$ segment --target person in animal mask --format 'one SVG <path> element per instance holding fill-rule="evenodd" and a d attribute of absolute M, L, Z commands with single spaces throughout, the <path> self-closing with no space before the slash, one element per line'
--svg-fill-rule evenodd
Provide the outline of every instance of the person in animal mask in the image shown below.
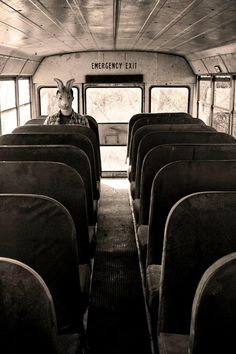
<path fill-rule="evenodd" d="M 59 110 L 57 113 L 48 116 L 43 124 L 52 125 L 68 124 L 71 125 L 80 125 L 89 127 L 89 123 L 86 117 L 75 112 L 72 107 L 73 98 L 74 100 L 72 87 L 75 80 L 73 79 L 68 80 L 64 86 L 63 82 L 59 79 L 55 78 L 58 88 L 56 94 Z"/>

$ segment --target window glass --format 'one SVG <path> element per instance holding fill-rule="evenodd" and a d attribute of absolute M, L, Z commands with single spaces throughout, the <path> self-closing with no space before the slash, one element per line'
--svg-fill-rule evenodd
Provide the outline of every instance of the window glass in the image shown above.
<path fill-rule="evenodd" d="M 86 94 L 87 114 L 93 116 L 98 123 L 113 122 L 128 122 L 131 116 L 137 113 L 140 113 L 142 109 L 142 89 L 139 87 L 134 87 L 130 88 L 124 87 L 100 87 L 92 88 L 86 88 Z"/>
<path fill-rule="evenodd" d="M 151 90 L 151 112 L 188 112 L 189 93 L 189 89 L 186 87 L 153 87 Z"/>
<path fill-rule="evenodd" d="M 229 127 L 229 122 L 230 114 L 224 110 L 214 108 L 213 115 L 213 126 L 217 131 L 222 132 L 228 133 Z"/>
<path fill-rule="evenodd" d="M 231 89 L 230 80 L 226 80 L 228 81 L 217 81 L 215 82 L 214 99 L 214 106 L 216 106 L 224 108 L 229 109 L 230 105 L 230 93 Z"/>
<path fill-rule="evenodd" d="M 217 131 L 229 133 L 229 125 L 230 121 L 229 119 L 230 115 L 229 108 L 230 110 L 230 105 L 231 85 L 230 80 L 216 80 L 214 84 L 214 96 L 213 117 L 213 127 L 217 129 Z"/>
<path fill-rule="evenodd" d="M 233 135 L 236 139 L 236 87 L 235 87 L 234 94 L 234 105 L 233 120 Z M 236 86 L 236 79 L 235 81 L 235 86 Z"/>
<path fill-rule="evenodd" d="M 55 113 L 59 110 L 57 102 L 56 97 L 57 88 L 46 88 L 46 87 L 40 89 L 40 109 L 41 115 L 45 116 L 50 115 Z M 78 98 L 78 89 L 76 88 L 72 88 L 74 97 L 74 99 L 72 103 L 72 107 L 76 113 L 77 111 L 78 113 L 78 105 L 79 107 Z"/>
<path fill-rule="evenodd" d="M 20 125 L 24 125 L 26 121 L 30 120 L 31 118 L 30 104 L 26 104 L 28 105 L 24 105 L 20 107 L 19 108 L 19 113 Z"/>
<path fill-rule="evenodd" d="M 19 103 L 20 105 L 31 102 L 30 101 L 30 93 L 29 80 L 27 79 L 21 79 L 18 81 L 19 91 Z"/>
<path fill-rule="evenodd" d="M 200 80 L 199 83 L 199 100 L 206 103 L 211 104 L 212 88 L 211 81 L 209 80 Z"/>
<path fill-rule="evenodd" d="M 211 110 L 211 106 L 200 101 L 199 104 L 199 115 L 198 113 L 199 118 L 203 120 L 207 125 L 210 125 L 210 118 Z"/>
<path fill-rule="evenodd" d="M 102 171 L 127 171 L 126 156 L 127 151 L 127 147 L 125 146 L 102 146 L 100 147 L 101 155 L 102 167 Z"/>
<path fill-rule="evenodd" d="M 13 110 L 8 110 L 4 112 L 1 113 L 1 126 L 2 134 L 7 134 L 12 132 L 17 126 L 17 118 L 16 109 L 11 109 Z"/>
<path fill-rule="evenodd" d="M 15 81 L 13 80 L 3 80 L 5 81 L 0 81 L 0 110 L 2 111 L 7 109 L 12 108 L 16 106 L 15 87 Z"/>
<path fill-rule="evenodd" d="M 199 83 L 199 92 L 198 111 L 198 117 L 204 121 L 207 125 L 210 125 L 211 110 L 212 94 L 213 90 L 212 89 L 212 84 L 211 80 L 200 80 Z"/>
<path fill-rule="evenodd" d="M 233 135 L 236 139 L 236 113 L 234 113 L 233 116 Z"/>

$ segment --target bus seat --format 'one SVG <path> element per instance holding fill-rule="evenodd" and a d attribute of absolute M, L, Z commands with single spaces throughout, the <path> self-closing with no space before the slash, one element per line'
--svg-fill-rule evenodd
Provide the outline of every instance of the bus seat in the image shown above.
<path fill-rule="evenodd" d="M 99 133 L 98 124 L 94 117 L 91 116 L 86 114 L 87 115 L 83 115 L 88 119 L 90 128 L 94 131 L 97 138 L 98 144 L 99 147 L 100 145 L 100 140 Z"/>
<path fill-rule="evenodd" d="M 146 113 L 142 112 L 144 113 L 138 113 L 133 115 L 130 119 L 128 125 L 128 138 L 127 147 L 128 147 L 127 151 L 129 151 L 130 141 L 131 134 L 134 123 L 140 119 L 155 119 L 162 123 L 159 124 L 167 124 L 174 123 L 171 121 L 175 119 L 190 118 L 191 120 L 192 116 L 190 114 L 183 112 L 166 112 Z"/>
<path fill-rule="evenodd" d="M 131 131 L 130 137 L 130 141 L 129 146 L 133 145 L 132 144 L 133 137 L 136 131 L 140 128 L 147 125 L 154 125 L 152 124 L 159 125 L 163 125 L 161 124 L 168 125 L 172 124 L 174 125 L 179 124 L 183 125 L 184 124 L 198 124 L 206 126 L 206 125 L 201 119 L 197 118 L 183 116 L 178 117 L 174 116 L 170 117 L 160 117 L 153 116 L 149 117 L 139 118 L 134 124 Z"/>
<path fill-rule="evenodd" d="M 95 132 L 98 142 L 99 144 L 99 137 L 98 124 L 95 119 L 93 117 L 89 115 L 85 115 L 86 118 L 88 119 L 90 128 Z M 24 125 L 39 125 L 44 124 L 46 117 L 42 117 L 38 118 L 34 118 L 27 121 L 26 121 Z"/>
<path fill-rule="evenodd" d="M 46 285 L 42 279 L 33 269 L 21 262 L 12 259 L 1 257 L 0 259 L 1 309 L 1 313 L 5 315 L 5 321 L 1 320 L 1 350 L 5 353 L 22 353 L 29 354 L 33 353 L 37 354 L 46 353 L 56 354 L 63 353 L 74 354 L 79 353 L 84 344 L 80 333 L 75 333 L 59 334 L 57 331 L 57 322 L 55 314 L 54 306 L 51 295 Z"/>
<path fill-rule="evenodd" d="M 90 260 L 94 255 L 94 244 L 89 242 L 92 238 L 89 233 L 85 192 L 82 180 L 80 176 L 74 169 L 69 166 L 59 162 L 37 161 L 0 161 L 0 193 L 22 193 L 46 195 L 57 200 L 66 207 L 72 216 L 76 227 L 80 267 L 81 281 L 86 285 L 90 276 Z"/>
<path fill-rule="evenodd" d="M 203 275 L 198 285 L 195 295 L 192 308 L 192 313 L 190 329 L 190 354 L 211 353 L 217 354 L 224 353 L 230 353 L 235 345 L 236 302 L 235 296 L 236 280 L 236 253 L 234 252 L 219 259 L 208 268 Z"/>
<path fill-rule="evenodd" d="M 98 174 L 100 177 L 101 171 L 101 165 L 100 148 L 98 140 L 97 142 L 97 137 L 94 131 L 91 129 L 87 127 L 78 125 L 25 125 L 21 126 L 18 126 L 11 132 L 16 134 L 19 133 L 63 133 L 70 134 L 72 133 L 77 134 L 82 134 L 88 138 L 91 142 L 94 149 L 95 158 L 96 166 L 98 170 Z"/>
<path fill-rule="evenodd" d="M 207 269 L 216 261 L 220 258 L 232 252 L 236 252 L 236 240 L 235 236 L 236 218 L 236 192 L 231 191 L 229 192 L 213 191 L 211 192 L 202 192 L 189 195 L 181 199 L 174 205 L 169 214 L 166 225 L 164 243 L 160 285 L 160 299 L 158 317 L 158 335 L 163 334 L 177 334 L 176 345 L 178 342 L 178 334 L 189 335 L 190 329 L 192 304 L 197 287 L 202 276 Z M 161 346 L 168 347 L 168 337 L 162 338 L 166 341 L 158 346 L 161 350 Z M 210 333 L 211 329 L 205 326 L 206 336 Z M 198 353 L 215 353 L 214 349 L 213 351 L 201 351 Z M 211 296 L 211 305 L 208 306 L 214 306 L 214 301 Z M 220 283 L 220 279 L 218 279 L 218 290 L 221 288 Z M 227 309 L 227 304 L 223 303 L 224 310 Z M 211 317 L 211 308 L 209 307 L 209 316 Z M 230 352 L 224 349 L 221 353 Z M 232 296 L 232 292 L 228 295 L 228 299 Z M 160 354 L 167 352 L 160 350 Z M 181 354 L 186 353 L 181 350 Z"/>
<path fill-rule="evenodd" d="M 98 201 L 94 200 L 93 193 L 92 181 L 91 168 L 90 163 L 88 157 L 84 151 L 76 146 L 64 145 L 0 145 L 0 161 L 50 161 L 61 162 L 66 164 L 74 168 L 80 175 L 83 181 L 86 193 L 87 208 L 88 214 L 88 221 L 89 225 L 96 225 L 97 217 L 97 202 Z"/>
<path fill-rule="evenodd" d="M 88 303 L 81 291 L 78 254 L 77 247 L 75 226 L 71 216 L 66 208 L 54 199 L 40 195 L 34 195 L 0 194 L 0 224 L 1 228 L 0 239 L 0 253 L 2 257 L 13 258 L 26 264 L 35 270 L 44 280 L 51 293 L 55 307 L 58 324 L 58 328 L 61 333 L 72 332 L 76 330 L 83 332 L 83 316 Z"/>
<path fill-rule="evenodd" d="M 175 203 L 180 199 L 189 194 L 204 191 L 209 191 L 220 190 L 225 191 L 236 190 L 236 160 L 201 160 L 187 161 L 176 161 L 164 166 L 157 174 L 153 182 L 151 194 L 151 200 L 147 240 L 146 278 L 147 282 L 147 297 L 150 308 L 151 315 L 155 313 L 151 310 L 156 308 L 158 301 L 159 277 L 158 273 L 162 264 L 163 254 L 163 241 L 166 222 L 168 214 Z M 188 221 L 191 223 L 191 219 Z"/>
<path fill-rule="evenodd" d="M 172 162 L 180 160 L 213 160 L 236 159 L 236 144 L 201 144 L 197 145 L 189 144 L 169 144 L 164 145 L 160 145 L 149 150 L 143 161 L 141 171 L 141 178 L 136 177 L 137 199 L 140 205 L 138 224 L 143 225 L 148 225 L 149 212 L 151 189 L 152 183 L 157 172 L 165 165 Z"/>
<path fill-rule="evenodd" d="M 31 119 L 27 121 L 26 121 L 24 125 L 30 125 L 34 124 L 32 125 L 38 124 L 36 125 L 41 124 L 39 125 L 44 124 L 45 118 L 34 118 L 32 119 Z"/>
<path fill-rule="evenodd" d="M 132 147 L 131 145 L 131 154 L 130 161 L 131 167 L 130 180 L 131 182 L 135 180 L 136 180 L 136 171 L 137 161 L 139 150 L 139 146 L 142 139 L 144 137 L 148 134 L 156 132 L 203 132 L 207 131 L 212 132 L 216 132 L 213 128 L 205 125 L 195 124 L 174 124 L 166 125 L 162 124 L 164 125 L 150 125 L 139 128 L 134 135 Z"/>
<path fill-rule="evenodd" d="M 56 319 L 53 302 L 47 286 L 42 279 L 34 270 L 22 263 L 15 260 L 1 257 L 0 260 L 0 285 L 1 289 L 0 296 L 1 327 L 0 331 L 1 343 L 1 351 L 5 353 L 24 353 L 28 354 L 33 353 L 47 353 L 58 354 L 57 341 L 57 328 Z"/>
<path fill-rule="evenodd" d="M 140 184 L 141 173 L 142 165 L 144 159 L 149 150 L 156 146 L 165 144 L 178 143 L 189 143 L 196 144 L 205 143 L 203 144 L 212 143 L 235 143 L 236 141 L 234 137 L 226 133 L 215 132 L 207 131 L 192 131 L 186 132 L 175 131 L 171 132 L 153 132 L 146 135 L 141 139 L 137 153 L 136 161 L 134 161 L 134 167 L 137 173 L 138 174 L 134 176 L 135 180 L 133 183 L 134 185 L 133 189 L 135 190 L 136 179 L 138 179 L 138 184 Z"/>
<path fill-rule="evenodd" d="M 15 134 L 7 134 L 0 136 L 0 145 L 55 145 L 59 144 L 64 145 L 69 145 L 76 146 L 83 150 L 87 155 L 89 159 L 91 167 L 93 186 L 94 198 L 99 199 L 100 192 L 100 188 L 99 175 L 96 167 L 94 154 L 94 150 L 90 140 L 82 134 L 53 134 L 29 133 Z"/>

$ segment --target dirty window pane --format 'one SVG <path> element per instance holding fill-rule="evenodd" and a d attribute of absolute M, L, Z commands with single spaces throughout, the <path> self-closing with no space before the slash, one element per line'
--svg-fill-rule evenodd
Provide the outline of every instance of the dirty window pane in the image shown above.
<path fill-rule="evenodd" d="M 0 107 L 1 111 L 12 108 L 16 106 L 15 85 L 15 81 L 13 80 L 3 80 L 5 81 L 0 81 Z"/>
<path fill-rule="evenodd" d="M 58 112 L 59 109 L 58 106 L 56 98 L 56 94 L 57 88 L 51 88 L 53 87 L 48 88 L 44 87 L 45 88 L 41 88 L 39 92 L 40 96 L 40 111 L 42 116 L 45 116 L 53 114 Z M 78 113 L 78 106 L 79 108 L 78 101 L 78 89 L 76 88 L 72 88 L 73 92 L 74 98 L 72 105 L 73 110 Z"/>
<path fill-rule="evenodd" d="M 128 122 L 131 117 L 132 116 L 137 113 L 140 113 L 142 108 L 142 92 L 141 88 L 133 87 L 134 88 L 115 87 L 117 88 L 111 87 L 97 87 L 95 88 L 87 88 L 86 92 L 87 114 L 92 116 L 96 119 L 98 123 L 113 122 Z"/>
<path fill-rule="evenodd" d="M 230 93 L 231 89 L 230 80 L 227 80 L 223 81 L 217 81 L 215 82 L 214 99 L 214 106 L 217 106 L 223 108 L 229 109 L 230 105 Z"/>
<path fill-rule="evenodd" d="M 30 93 L 29 80 L 27 79 L 21 79 L 18 81 L 19 91 L 19 103 L 20 105 L 31 102 L 30 101 Z"/>
<path fill-rule="evenodd" d="M 231 84 L 229 79 L 227 80 L 220 80 L 215 82 L 214 97 L 213 118 L 213 127 L 217 129 L 217 131 L 229 133 L 229 124 L 230 123 L 229 119 L 230 115 L 229 112 L 230 104 Z"/>
<path fill-rule="evenodd" d="M 151 90 L 151 112 L 188 112 L 189 93 L 189 89 L 186 87 L 153 87 Z"/>
<path fill-rule="evenodd" d="M 12 109 L 1 113 L 1 133 L 4 134 L 12 133 L 13 129 L 17 127 L 17 116 L 16 109 Z"/>
<path fill-rule="evenodd" d="M 127 171 L 126 156 L 127 149 L 126 146 L 101 146 L 100 149 L 101 153 L 102 167 L 102 171 L 104 172 L 111 171 Z"/>
<path fill-rule="evenodd" d="M 24 125 L 26 121 L 27 121 L 31 119 L 31 115 L 30 104 L 25 104 L 27 105 L 24 105 L 20 107 L 19 108 L 19 113 L 20 125 Z"/>

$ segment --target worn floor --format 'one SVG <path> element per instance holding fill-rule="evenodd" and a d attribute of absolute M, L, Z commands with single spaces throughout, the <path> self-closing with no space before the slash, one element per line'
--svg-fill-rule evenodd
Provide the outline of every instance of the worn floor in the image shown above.
<path fill-rule="evenodd" d="M 103 178 L 101 185 L 101 196 L 98 221 L 97 248 L 94 263 L 94 267 L 90 302 L 88 314 L 86 354 L 108 353 L 111 354 L 151 354 L 150 341 L 146 317 L 136 245 L 128 192 L 129 184 L 127 179 L 107 179 Z"/>

